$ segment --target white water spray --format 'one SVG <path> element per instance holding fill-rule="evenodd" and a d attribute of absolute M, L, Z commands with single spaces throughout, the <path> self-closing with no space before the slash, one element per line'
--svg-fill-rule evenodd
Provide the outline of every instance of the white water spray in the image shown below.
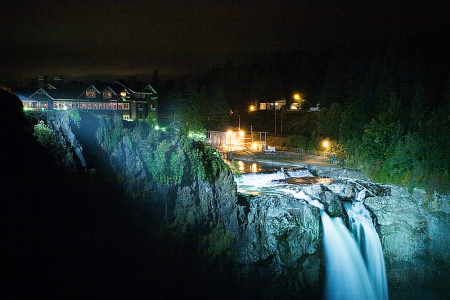
<path fill-rule="evenodd" d="M 289 177 L 308 177 L 313 176 L 308 169 L 292 170 L 283 170 L 283 169 L 277 172 L 263 173 L 250 173 L 242 174 L 242 176 L 234 179 L 238 185 L 253 186 L 262 186 L 273 185 L 272 181 L 281 180 L 285 179 Z"/>
<path fill-rule="evenodd" d="M 330 218 L 324 210 L 320 210 L 324 232 L 324 247 L 326 267 L 325 298 L 329 300 L 366 299 L 376 299 L 372 284 L 371 284 L 367 269 L 358 247 L 341 218 Z"/>
<path fill-rule="evenodd" d="M 349 217 L 349 222 L 352 233 L 358 245 L 364 259 L 370 279 L 372 283 L 376 296 L 376 299 L 384 300 L 388 300 L 388 293 L 385 263 L 383 255 L 382 248 L 379 238 L 371 219 L 368 211 L 360 201 L 354 201 L 353 204 L 347 203 L 344 204 L 346 210 Z"/>
<path fill-rule="evenodd" d="M 244 174 L 239 178 L 235 178 L 235 180 L 238 185 L 255 186 L 264 186 L 268 185 L 274 180 L 278 180 L 285 179 L 286 177 L 285 173 L 281 171 L 277 171 L 279 172 L 267 173 L 250 173 Z"/>
<path fill-rule="evenodd" d="M 343 203 L 350 220 L 351 234 L 341 218 L 332 218 L 324 211 L 324 205 L 301 190 L 297 191 L 290 189 L 282 189 L 277 192 L 290 193 L 296 198 L 303 200 L 319 208 L 323 226 L 325 262 L 326 264 L 325 299 L 329 300 L 364 299 L 387 300 L 388 294 L 385 264 L 380 241 L 369 213 L 362 203 L 366 194 L 365 190 L 359 191 L 353 204 Z M 249 174 L 242 179 L 241 185 L 267 186 L 273 184 L 272 180 L 283 179 L 284 175 L 288 177 L 309 176 L 302 171 L 298 173 L 279 172 L 270 174 Z"/>

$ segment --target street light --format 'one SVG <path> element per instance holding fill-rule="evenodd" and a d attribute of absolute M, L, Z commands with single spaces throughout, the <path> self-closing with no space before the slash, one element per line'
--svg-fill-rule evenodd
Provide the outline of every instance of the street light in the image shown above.
<path fill-rule="evenodd" d="M 295 110 L 300 109 L 301 101 L 302 103 L 302 98 L 300 94 L 297 93 L 293 95 L 294 101 L 291 105 L 291 110 Z"/>

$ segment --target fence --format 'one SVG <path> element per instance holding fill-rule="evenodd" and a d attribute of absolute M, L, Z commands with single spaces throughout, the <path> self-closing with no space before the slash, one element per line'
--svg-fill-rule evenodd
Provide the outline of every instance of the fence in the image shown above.
<path fill-rule="evenodd" d="M 288 147 L 279 146 L 275 146 L 275 150 L 278 151 L 283 151 L 297 153 L 307 155 L 313 155 L 327 157 L 332 157 L 334 153 L 330 151 L 325 151 L 311 150 L 307 150 L 298 148 Z"/>
<path fill-rule="evenodd" d="M 275 151 L 281 151 L 295 153 L 306 155 L 313 155 L 323 157 L 331 158 L 335 153 L 331 151 L 308 150 L 307 150 L 299 148 L 288 147 L 278 146 L 273 146 L 275 147 Z M 231 151 L 228 151 L 220 147 L 215 147 L 224 157 L 230 154 L 226 154 Z M 247 147 L 243 147 L 244 151 L 246 150 L 250 150 L 251 151 L 249 146 Z M 209 145 L 214 147 L 215 146 L 209 143 Z"/>

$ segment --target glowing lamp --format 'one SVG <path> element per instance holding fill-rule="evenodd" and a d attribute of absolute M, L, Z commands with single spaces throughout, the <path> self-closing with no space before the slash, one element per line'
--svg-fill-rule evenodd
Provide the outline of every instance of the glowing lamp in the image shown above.
<path fill-rule="evenodd" d="M 330 144 L 328 140 L 324 140 L 322 144 L 323 146 L 323 147 L 327 148 L 331 145 Z"/>

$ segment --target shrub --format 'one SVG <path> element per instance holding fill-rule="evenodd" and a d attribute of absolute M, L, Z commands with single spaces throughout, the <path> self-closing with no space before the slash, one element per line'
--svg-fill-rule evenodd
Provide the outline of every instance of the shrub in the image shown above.
<path fill-rule="evenodd" d="M 70 112 L 69 110 L 69 115 L 70 119 L 74 122 L 78 129 L 79 128 L 80 130 L 81 126 L 81 117 L 78 110 L 71 110 Z"/>

